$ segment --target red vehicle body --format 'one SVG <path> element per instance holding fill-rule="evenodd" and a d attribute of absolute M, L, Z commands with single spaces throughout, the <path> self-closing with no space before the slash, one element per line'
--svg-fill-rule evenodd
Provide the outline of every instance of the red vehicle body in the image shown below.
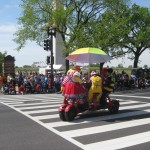
<path fill-rule="evenodd" d="M 65 97 L 64 99 L 64 103 L 58 108 L 59 116 L 62 121 L 71 121 L 80 113 L 84 112 L 88 110 L 90 111 L 94 111 L 102 109 L 107 109 L 111 112 L 109 113 L 115 114 L 113 113 L 118 113 L 119 107 L 119 101 L 114 99 L 111 99 L 107 97 L 105 99 L 106 103 L 105 107 L 100 106 L 100 104 L 98 103 L 94 103 L 94 101 L 96 98 L 98 94 L 96 92 L 93 99 L 93 103 L 87 103 L 89 102 L 85 99 L 87 98 L 82 99 L 68 98 Z"/>

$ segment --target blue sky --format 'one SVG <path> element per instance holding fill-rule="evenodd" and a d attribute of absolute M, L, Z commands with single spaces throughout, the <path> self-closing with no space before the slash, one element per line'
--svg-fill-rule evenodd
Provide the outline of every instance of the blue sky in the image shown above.
<path fill-rule="evenodd" d="M 14 38 L 13 35 L 15 33 L 17 24 L 17 19 L 21 14 L 21 8 L 18 6 L 21 4 L 21 0 L 1 0 L 0 7 L 0 51 L 2 52 L 7 51 L 7 54 L 10 55 L 14 56 L 16 60 L 15 63 L 16 66 L 30 65 L 34 63 L 32 62 L 45 62 L 46 58 L 46 56 L 49 54 L 45 51 L 44 51 L 42 47 L 40 47 L 33 42 L 28 42 L 24 48 L 19 52 L 18 52 L 14 50 L 16 47 L 17 45 L 11 40 Z M 149 54 L 147 49 L 142 55 L 140 59 L 141 61 L 140 66 L 142 66 L 146 64 L 150 67 L 150 62 L 147 60 L 149 60 L 150 52 Z M 111 66 L 112 63 L 114 67 L 121 63 L 124 65 L 122 66 L 128 66 L 133 64 L 133 62 L 120 59 L 121 60 L 114 60 L 110 63 L 105 64 Z M 142 6 L 149 7 L 150 9 L 150 0 L 132 0 L 132 2 L 137 3 L 137 4 Z M 43 65 L 45 64 L 40 64 Z"/>

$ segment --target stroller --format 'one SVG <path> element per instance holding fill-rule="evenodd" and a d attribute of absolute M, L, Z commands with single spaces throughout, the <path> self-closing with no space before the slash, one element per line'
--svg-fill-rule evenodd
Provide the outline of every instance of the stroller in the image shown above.
<path fill-rule="evenodd" d="M 16 95 L 16 92 L 15 85 L 11 84 L 9 86 L 9 94 L 12 95 Z"/>

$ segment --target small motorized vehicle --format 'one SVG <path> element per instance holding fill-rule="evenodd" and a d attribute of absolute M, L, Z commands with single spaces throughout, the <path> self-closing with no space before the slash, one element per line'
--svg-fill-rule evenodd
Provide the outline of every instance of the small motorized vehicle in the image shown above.
<path fill-rule="evenodd" d="M 108 109 L 112 115 L 113 114 L 118 113 L 119 107 L 119 101 L 114 99 L 110 99 L 110 98 L 106 96 L 105 100 L 106 104 L 105 106 L 101 106 L 99 103 L 95 103 L 94 100 L 95 101 L 98 95 L 96 92 L 93 96 L 93 101 L 92 103 L 87 103 L 89 102 L 85 99 L 87 98 L 80 99 L 74 98 L 70 98 L 64 97 L 64 101 L 58 109 L 60 119 L 63 121 L 70 121 L 74 120 L 75 117 L 80 113 L 84 112 L 88 110 L 89 111 L 96 111 L 102 109 Z"/>

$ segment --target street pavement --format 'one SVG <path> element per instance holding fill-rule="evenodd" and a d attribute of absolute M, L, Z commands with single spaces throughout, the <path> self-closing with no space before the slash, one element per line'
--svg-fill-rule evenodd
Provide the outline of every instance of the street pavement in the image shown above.
<path fill-rule="evenodd" d="M 0 118 L 1 122 L 0 127 L 0 149 L 5 150 L 67 150 L 78 150 L 82 149 L 89 150 L 97 150 L 101 149 L 106 150 L 114 150 L 118 149 L 129 150 L 149 150 L 150 144 L 150 91 L 137 90 L 139 91 L 121 92 L 116 92 L 111 94 L 111 97 L 120 100 L 120 108 L 119 113 L 114 115 L 110 114 L 108 110 L 103 110 L 95 112 L 82 114 L 76 117 L 74 121 L 70 122 L 64 122 L 60 120 L 57 112 L 58 108 L 63 101 L 63 98 L 61 94 L 42 94 L 20 95 L 0 95 Z"/>

